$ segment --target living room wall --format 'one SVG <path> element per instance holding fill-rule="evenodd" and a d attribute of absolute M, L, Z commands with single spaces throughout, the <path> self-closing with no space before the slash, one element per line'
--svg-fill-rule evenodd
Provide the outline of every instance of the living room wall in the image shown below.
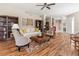
<path fill-rule="evenodd" d="M 56 27 L 56 32 L 64 32 L 63 29 L 65 26 L 64 25 L 66 18 L 64 17 L 57 17 L 55 18 L 54 19 L 54 24 Z"/>
<path fill-rule="evenodd" d="M 73 24 L 74 28 L 74 33 L 78 33 L 79 31 L 79 12 L 76 12 L 70 15 L 68 15 L 68 18 L 69 20 L 69 17 L 74 17 L 74 26 Z M 68 20 L 67 21 L 69 24 L 68 26 L 70 27 L 68 28 L 71 32 L 71 27 L 70 26 L 71 24 L 69 22 L 71 22 L 71 19 L 70 21 Z"/>
<path fill-rule="evenodd" d="M 19 17 L 19 26 L 22 27 L 23 25 L 22 26 L 22 21 L 23 19 L 27 20 L 27 18 L 34 20 L 39 19 L 37 20 L 41 20 L 41 17 L 38 15 L 27 13 L 25 13 L 21 10 L 19 10 L 11 8 L 0 8 L 0 15 L 4 15 L 13 16 Z M 33 20 L 33 26 L 35 24 Z"/>

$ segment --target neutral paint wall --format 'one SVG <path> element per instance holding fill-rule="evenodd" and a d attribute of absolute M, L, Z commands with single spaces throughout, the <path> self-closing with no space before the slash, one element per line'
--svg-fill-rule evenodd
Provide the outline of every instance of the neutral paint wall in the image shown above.
<path fill-rule="evenodd" d="M 56 17 L 58 18 L 54 18 L 54 24 L 56 27 L 56 32 L 63 32 L 63 24 L 65 20 L 65 19 L 62 18 L 64 17 Z M 61 20 L 61 21 L 60 25 L 59 22 L 57 21 Z"/>
<path fill-rule="evenodd" d="M 75 29 L 75 33 L 78 33 L 79 31 L 79 12 L 76 13 L 72 15 L 76 16 L 75 17 L 75 26 L 74 24 Z"/>
<path fill-rule="evenodd" d="M 78 33 L 79 31 L 79 12 L 78 12 L 71 14 L 67 16 L 64 16 L 67 18 L 63 19 L 62 17 L 55 19 L 55 21 L 61 19 L 62 21 L 61 26 L 61 28 L 60 31 L 56 22 L 55 24 L 57 28 L 57 32 L 63 32 L 63 26 L 64 28 L 63 23 L 67 24 L 66 25 L 66 33 L 72 34 L 74 32 L 74 33 Z M 72 24 L 72 19 L 74 19 L 74 27 Z M 72 26 L 74 29 L 74 30 L 73 32 Z"/>
<path fill-rule="evenodd" d="M 68 26 L 67 24 L 68 28 L 67 28 L 69 33 L 71 33 L 72 29 L 71 31 L 71 25 L 72 27 L 71 22 L 71 18 L 74 17 L 74 33 L 78 33 L 79 31 L 79 12 L 75 12 L 77 13 L 74 13 L 70 15 L 67 16 L 67 22 Z"/>
<path fill-rule="evenodd" d="M 65 20 L 66 24 L 66 32 L 70 34 L 72 34 L 72 16 L 68 16 L 66 22 Z"/>
<path fill-rule="evenodd" d="M 29 18 L 34 20 L 38 19 L 41 20 L 41 17 L 38 15 L 25 13 L 21 10 L 17 10 L 12 8 L 0 8 L 0 15 L 6 15 L 11 16 L 15 16 L 19 17 L 19 25 L 22 26 L 22 19 L 25 18 L 25 19 Z M 34 22 L 34 21 L 33 20 L 33 22 Z M 34 23 L 33 24 L 34 26 Z"/>

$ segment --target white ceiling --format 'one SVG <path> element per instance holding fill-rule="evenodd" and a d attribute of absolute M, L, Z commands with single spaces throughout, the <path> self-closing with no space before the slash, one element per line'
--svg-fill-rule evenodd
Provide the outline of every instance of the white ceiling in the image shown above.
<path fill-rule="evenodd" d="M 2 4 L 4 3 L 1 4 L 0 2 L 0 10 L 3 10 L 1 8 L 4 8 L 9 9 L 7 8 L 11 9 L 9 8 L 15 9 L 19 11 L 21 11 L 25 13 L 28 13 L 40 15 L 52 15 L 54 17 L 61 16 L 68 15 L 75 12 L 79 11 L 79 3 L 56 3 L 56 5 L 52 6 L 54 5 L 50 6 L 51 8 L 51 10 L 49 10 L 46 8 L 42 10 L 40 10 L 41 8 L 41 6 L 35 6 L 38 4 L 38 5 L 43 3 L 6 3 Z"/>

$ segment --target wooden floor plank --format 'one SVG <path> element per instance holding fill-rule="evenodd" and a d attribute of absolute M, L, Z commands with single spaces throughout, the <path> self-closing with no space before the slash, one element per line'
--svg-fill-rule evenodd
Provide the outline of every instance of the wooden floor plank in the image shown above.
<path fill-rule="evenodd" d="M 50 39 L 50 41 L 46 43 L 49 43 L 47 45 L 42 47 L 39 49 L 35 50 L 31 52 L 28 52 L 24 49 L 23 48 L 21 52 L 20 53 L 17 49 L 17 47 L 15 47 L 15 43 L 14 40 L 10 40 L 6 41 L 2 42 L 4 41 L 0 41 L 0 56 L 66 56 L 64 55 L 69 56 L 76 55 L 75 52 L 74 48 L 73 48 L 71 44 L 70 46 L 70 39 L 68 34 L 62 33 L 57 33 L 55 38 Z"/>

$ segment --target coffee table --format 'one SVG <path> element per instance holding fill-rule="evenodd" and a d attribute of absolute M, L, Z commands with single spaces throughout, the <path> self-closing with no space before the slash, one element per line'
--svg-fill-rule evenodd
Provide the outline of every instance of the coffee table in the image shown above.
<path fill-rule="evenodd" d="M 47 40 L 48 42 L 50 37 L 42 36 L 33 36 L 32 35 L 31 40 L 36 42 L 40 44 L 46 42 Z"/>

